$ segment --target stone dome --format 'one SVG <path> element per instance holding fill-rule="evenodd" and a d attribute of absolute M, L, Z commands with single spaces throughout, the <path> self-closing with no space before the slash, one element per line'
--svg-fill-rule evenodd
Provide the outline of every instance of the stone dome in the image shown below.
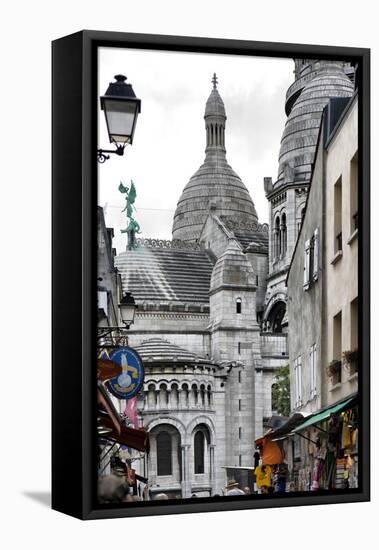
<path fill-rule="evenodd" d="M 257 215 L 254 204 L 247 189 L 241 180 L 228 163 L 226 159 L 225 138 L 225 130 L 226 118 L 224 103 L 217 89 L 215 75 L 213 81 L 213 89 L 207 101 L 204 115 L 206 134 L 206 156 L 204 162 L 191 178 L 183 191 L 176 208 L 173 224 L 172 237 L 183 241 L 196 241 L 199 237 L 211 207 L 216 210 L 217 214 L 233 220 L 250 223 L 259 221 Z"/>
<path fill-rule="evenodd" d="M 256 279 L 254 271 L 252 266 L 235 238 L 230 238 L 228 246 L 224 253 L 218 259 L 213 269 L 211 278 L 210 291 L 211 292 L 225 286 L 229 288 L 236 287 L 239 289 L 242 287 L 249 288 L 255 288 Z"/>
<path fill-rule="evenodd" d="M 279 156 L 278 179 L 273 188 L 290 183 L 309 183 L 316 149 L 320 125 L 323 111 L 330 98 L 335 97 L 344 98 L 352 96 L 354 88 L 352 83 L 344 71 L 344 66 L 343 62 L 327 61 L 316 61 L 312 67 L 311 78 L 304 87 L 294 103 L 288 117 L 282 137 Z"/>

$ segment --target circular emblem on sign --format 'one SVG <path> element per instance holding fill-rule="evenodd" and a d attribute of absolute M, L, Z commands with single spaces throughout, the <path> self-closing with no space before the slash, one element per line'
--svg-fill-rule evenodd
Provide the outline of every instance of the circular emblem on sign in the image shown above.
<path fill-rule="evenodd" d="M 137 394 L 143 385 L 144 377 L 144 371 L 142 361 L 140 357 L 136 351 L 128 347 L 117 348 L 111 355 L 110 359 L 120 365 L 123 372 L 116 377 L 110 379 L 107 383 L 107 387 L 112 394 L 119 399 L 129 399 Z"/>

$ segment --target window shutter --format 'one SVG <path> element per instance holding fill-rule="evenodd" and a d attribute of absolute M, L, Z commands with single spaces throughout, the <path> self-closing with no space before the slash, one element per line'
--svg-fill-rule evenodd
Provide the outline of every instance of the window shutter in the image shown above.
<path fill-rule="evenodd" d="M 314 232 L 314 236 L 313 241 L 314 241 L 313 252 L 313 279 L 314 281 L 318 279 L 319 265 L 319 230 L 317 227 Z"/>
<path fill-rule="evenodd" d="M 304 276 L 303 285 L 306 290 L 309 286 L 310 280 L 310 240 L 305 241 L 304 256 Z"/>

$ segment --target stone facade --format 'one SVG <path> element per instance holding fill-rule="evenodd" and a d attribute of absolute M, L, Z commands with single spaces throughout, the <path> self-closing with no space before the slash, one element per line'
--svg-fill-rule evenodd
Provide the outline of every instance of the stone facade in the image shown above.
<path fill-rule="evenodd" d="M 358 98 L 356 94 L 342 115 L 339 124 L 334 130 L 326 146 L 325 181 L 325 245 L 324 252 L 325 272 L 325 288 L 323 310 L 323 340 L 325 344 L 323 359 L 324 365 L 329 365 L 333 361 L 341 362 L 335 374 L 324 377 L 323 396 L 324 404 L 331 404 L 357 391 L 358 386 L 357 359 L 348 359 L 348 353 L 356 351 L 358 347 L 358 199 Z"/>
<path fill-rule="evenodd" d="M 287 278 L 288 308 L 288 316 L 291 321 L 288 327 L 291 399 L 291 409 L 293 413 L 300 412 L 305 415 L 316 411 L 321 408 L 322 369 L 322 359 L 323 345 L 322 334 L 323 264 L 322 252 L 323 248 L 323 210 L 324 192 L 323 173 L 324 151 L 323 140 L 321 136 L 317 151 L 311 184 L 307 199 L 305 212 Z M 321 127 L 319 135 L 323 136 Z"/>
<path fill-rule="evenodd" d="M 293 411 L 309 413 L 335 403 L 357 391 L 357 375 L 355 361 L 346 362 L 342 353 L 356 351 L 358 346 L 358 306 L 357 299 L 358 293 L 357 218 L 358 204 L 357 161 L 358 141 L 357 118 L 357 96 L 343 102 L 332 98 L 325 112 L 323 125 L 320 130 L 319 143 L 305 214 L 287 278 L 288 292 L 288 313 L 291 320 L 289 327 L 289 350 L 291 373 L 291 402 Z M 336 125 L 330 125 L 330 120 L 334 120 Z"/>

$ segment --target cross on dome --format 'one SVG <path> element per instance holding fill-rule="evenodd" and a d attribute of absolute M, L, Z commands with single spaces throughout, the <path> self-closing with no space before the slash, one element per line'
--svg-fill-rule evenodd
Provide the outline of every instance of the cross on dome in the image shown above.
<path fill-rule="evenodd" d="M 213 76 L 212 81 L 213 85 L 213 89 L 217 89 L 217 85 L 218 81 L 216 73 L 214 73 Z"/>

